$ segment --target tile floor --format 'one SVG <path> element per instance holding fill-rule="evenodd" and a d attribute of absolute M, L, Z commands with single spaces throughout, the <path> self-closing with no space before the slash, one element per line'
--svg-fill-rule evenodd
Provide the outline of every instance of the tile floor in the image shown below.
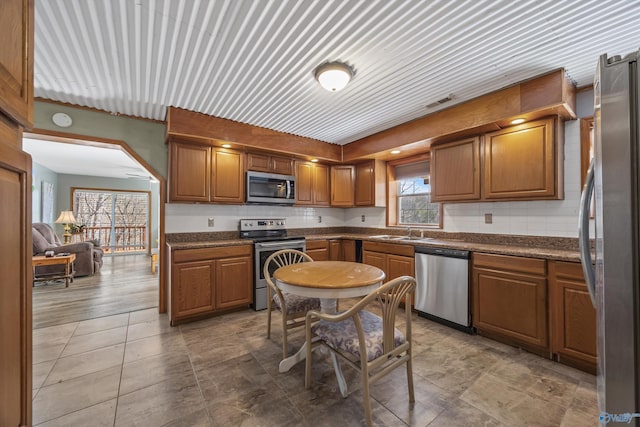
<path fill-rule="evenodd" d="M 343 367 L 351 393 L 345 400 L 341 398 L 328 356 L 314 352 L 312 389 L 304 389 L 304 364 L 297 365 L 288 373 L 278 373 L 281 337 L 276 330 L 270 341 L 265 338 L 266 313 L 247 310 L 172 328 L 164 316 L 151 309 L 33 330 L 33 424 L 43 426 L 357 426 L 364 423 L 360 377 L 348 366 Z M 478 336 L 471 336 L 414 316 L 413 320 L 415 403 L 412 407 L 407 402 L 405 369 L 398 369 L 373 386 L 371 391 L 374 424 L 384 426 L 555 426 L 597 426 L 596 377 Z M 296 331 L 291 338 L 291 350 L 297 349 L 304 340 L 303 331 Z"/>

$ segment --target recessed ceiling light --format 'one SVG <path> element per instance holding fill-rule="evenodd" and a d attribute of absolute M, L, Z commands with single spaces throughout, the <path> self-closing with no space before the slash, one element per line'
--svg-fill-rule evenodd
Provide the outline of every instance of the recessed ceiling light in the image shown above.
<path fill-rule="evenodd" d="M 231 145 L 229 144 L 223 144 L 222 147 L 225 148 L 231 148 Z"/>
<path fill-rule="evenodd" d="M 515 125 L 520 124 L 526 121 L 524 118 L 518 118 L 513 120 L 512 119 L 511 124 Z"/>
<path fill-rule="evenodd" d="M 392 149 L 391 154 L 398 154 L 402 151 L 398 150 L 393 150 Z"/>
<path fill-rule="evenodd" d="M 315 162 L 314 163 L 318 162 L 318 159 L 312 159 L 311 162 Z"/>

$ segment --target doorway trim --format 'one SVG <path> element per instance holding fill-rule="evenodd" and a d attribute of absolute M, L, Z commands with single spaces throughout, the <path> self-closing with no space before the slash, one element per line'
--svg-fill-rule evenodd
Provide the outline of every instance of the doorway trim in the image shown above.
<path fill-rule="evenodd" d="M 159 193 L 159 217 L 158 221 L 159 237 L 158 251 L 159 259 L 159 285 L 158 308 L 159 313 L 165 313 L 167 309 L 168 286 L 167 273 L 165 235 L 165 214 L 166 192 L 166 179 L 161 175 L 141 157 L 124 140 L 111 139 L 92 136 L 69 133 L 39 129 L 33 129 L 27 132 L 24 132 L 23 137 L 32 139 L 63 143 L 98 147 L 110 149 L 120 149 L 132 159 L 142 165 L 160 184 Z"/>

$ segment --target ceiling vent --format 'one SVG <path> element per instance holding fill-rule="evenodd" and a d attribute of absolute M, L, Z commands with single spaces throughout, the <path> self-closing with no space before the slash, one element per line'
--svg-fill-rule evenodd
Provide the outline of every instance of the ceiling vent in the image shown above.
<path fill-rule="evenodd" d="M 429 109 L 436 107 L 451 101 L 455 98 L 453 94 L 449 94 L 448 96 L 426 105 L 426 108 Z"/>

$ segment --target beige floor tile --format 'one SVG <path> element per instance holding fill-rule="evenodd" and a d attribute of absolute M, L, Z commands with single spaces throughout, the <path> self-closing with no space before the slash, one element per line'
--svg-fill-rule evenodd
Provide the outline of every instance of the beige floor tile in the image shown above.
<path fill-rule="evenodd" d="M 33 347 L 34 346 L 53 344 L 67 343 L 77 327 L 78 323 L 74 322 L 61 325 L 37 329 L 34 329 L 32 336 Z"/>
<path fill-rule="evenodd" d="M 55 362 L 55 361 L 62 353 L 66 346 L 66 341 L 65 343 L 53 344 L 40 344 L 36 346 L 33 346 L 32 353 L 32 362 L 34 365 L 49 361 Z"/>
<path fill-rule="evenodd" d="M 121 367 L 117 366 L 105 370 L 41 388 L 33 401 L 33 424 L 39 424 L 82 409 L 113 399 L 117 396 L 120 377 Z"/>
<path fill-rule="evenodd" d="M 149 357 L 129 363 L 124 363 L 120 388 L 120 394 L 124 395 L 143 388 L 165 381 L 169 381 L 176 378 L 189 377 L 195 378 L 192 366 L 187 353 L 169 353 Z"/>
<path fill-rule="evenodd" d="M 429 427 L 472 427 L 476 426 L 489 427 L 508 427 L 501 423 L 489 415 L 459 399 L 456 399 L 449 402 L 449 407 L 443 411 L 436 417 L 434 421 L 429 424 Z"/>
<path fill-rule="evenodd" d="M 576 390 L 571 406 L 575 410 L 595 416 L 599 416 L 598 405 L 597 390 L 595 385 L 587 382 L 580 382 Z"/>
<path fill-rule="evenodd" d="M 79 410 L 47 422 L 38 425 L 38 427 L 70 427 L 74 426 L 109 427 L 113 426 L 116 408 L 116 398 L 84 409 Z"/>
<path fill-rule="evenodd" d="M 133 341 L 156 335 L 165 334 L 179 333 L 179 328 L 171 327 L 165 319 L 157 319 L 150 321 L 142 322 L 129 325 L 127 333 L 127 341 Z"/>
<path fill-rule="evenodd" d="M 130 313 L 129 322 L 130 325 L 138 323 L 145 322 L 153 321 L 164 318 L 166 321 L 167 319 L 166 313 L 163 315 L 159 313 L 157 308 L 151 308 L 149 309 L 135 311 Z"/>
<path fill-rule="evenodd" d="M 49 374 L 56 361 L 55 359 L 49 361 L 36 364 L 33 365 L 32 376 L 32 387 L 35 389 L 40 388 Z"/>
<path fill-rule="evenodd" d="M 86 352 L 97 349 L 111 346 L 125 342 L 127 327 L 120 327 L 102 331 L 101 331 L 79 336 L 72 337 L 60 356 L 63 357 Z"/>
<path fill-rule="evenodd" d="M 183 416 L 176 420 L 171 421 L 163 425 L 162 427 L 206 427 L 219 426 L 219 423 L 213 423 L 208 412 L 205 408 L 204 410 L 200 410 L 193 413 Z"/>
<path fill-rule="evenodd" d="M 559 425 L 566 411 L 563 407 L 533 396 L 516 388 L 510 386 L 490 374 L 483 374 L 459 397 L 464 401 L 501 422 L 508 425 L 522 425 L 546 427 Z"/>
<path fill-rule="evenodd" d="M 147 426 L 160 426 L 171 422 L 178 421 L 190 415 L 205 409 L 204 402 L 194 377 L 178 377 L 120 396 L 118 402 L 115 426 L 130 426 L 134 425 Z"/>
<path fill-rule="evenodd" d="M 106 347 L 91 351 L 77 354 L 58 359 L 55 365 L 48 376 L 44 386 L 66 381 L 92 373 L 101 371 L 108 368 L 122 365 L 124 350 L 124 344 L 119 344 L 114 346 Z"/>
<path fill-rule="evenodd" d="M 129 320 L 129 316 L 128 312 L 123 314 L 103 317 L 79 322 L 76 330 L 73 335 L 75 336 L 88 334 L 128 325 Z"/>
<path fill-rule="evenodd" d="M 139 359 L 160 354 L 167 353 L 180 352 L 187 353 L 187 347 L 181 334 L 167 334 L 155 335 L 134 341 L 129 341 L 126 343 L 124 363 L 129 363 Z"/>
<path fill-rule="evenodd" d="M 579 411 L 569 407 L 561 423 L 560 427 L 587 427 L 591 426 L 596 427 L 599 425 L 599 420 L 598 415 L 588 414 Z"/>

